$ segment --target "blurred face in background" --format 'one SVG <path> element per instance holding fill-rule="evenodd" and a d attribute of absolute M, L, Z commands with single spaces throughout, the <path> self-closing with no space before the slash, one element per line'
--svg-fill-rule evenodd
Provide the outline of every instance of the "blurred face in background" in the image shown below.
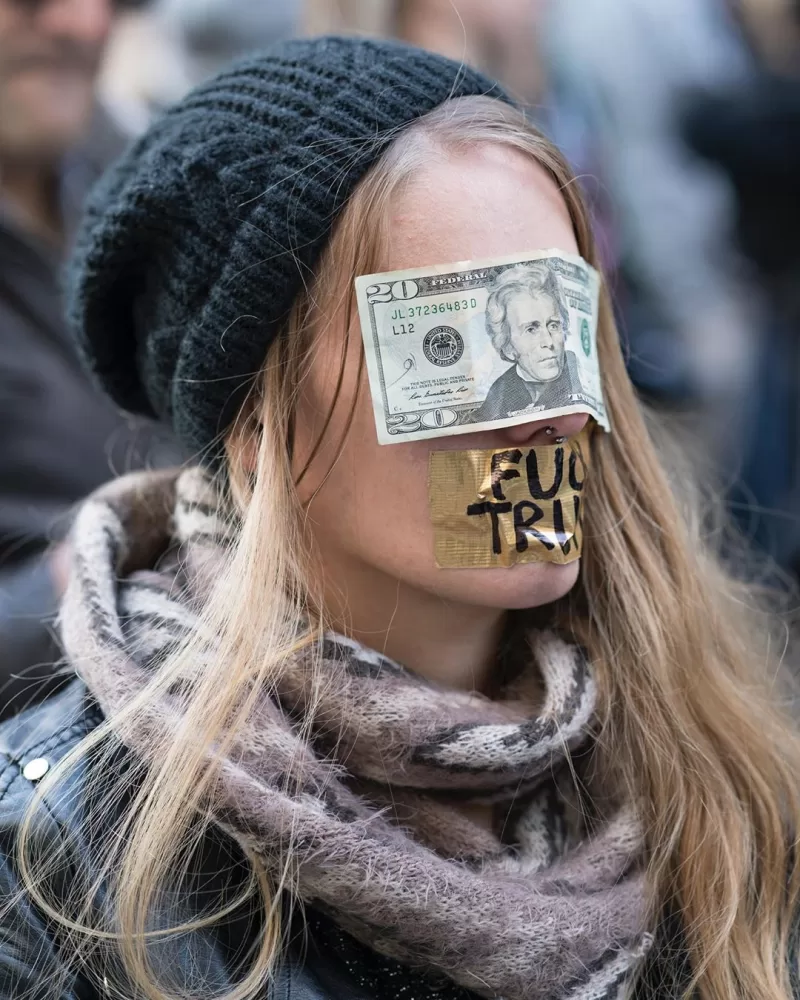
<path fill-rule="evenodd" d="M 86 133 L 92 115 L 94 83 L 112 21 L 112 0 L 0 0 L 0 158 L 10 161 L 44 165 L 57 160 Z"/>

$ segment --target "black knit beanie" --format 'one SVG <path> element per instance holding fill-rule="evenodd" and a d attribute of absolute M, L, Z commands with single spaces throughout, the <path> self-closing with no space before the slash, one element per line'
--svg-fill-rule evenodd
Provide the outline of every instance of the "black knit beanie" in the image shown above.
<path fill-rule="evenodd" d="M 234 418 L 245 388 L 262 366 L 268 346 L 283 327 L 295 296 L 308 280 L 335 220 L 360 179 L 399 129 L 452 97 L 487 94 L 508 100 L 498 87 L 477 72 L 439 56 L 398 43 L 350 38 L 295 40 L 233 66 L 199 88 L 159 119 L 94 191 L 78 238 L 68 283 L 70 319 L 87 364 L 116 403 L 125 410 L 167 420 L 192 455 L 213 462 L 220 452 L 212 446 Z"/>

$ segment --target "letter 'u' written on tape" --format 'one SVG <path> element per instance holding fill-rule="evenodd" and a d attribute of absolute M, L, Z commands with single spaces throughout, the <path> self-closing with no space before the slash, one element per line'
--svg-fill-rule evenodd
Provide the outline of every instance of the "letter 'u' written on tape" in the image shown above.
<path fill-rule="evenodd" d="M 589 446 L 590 428 L 563 444 L 501 450 L 437 451 L 429 455 L 429 497 L 437 566 L 444 568 L 479 568 L 506 567 L 525 562 L 569 563 L 580 557 L 582 542 L 583 490 L 589 463 Z"/>

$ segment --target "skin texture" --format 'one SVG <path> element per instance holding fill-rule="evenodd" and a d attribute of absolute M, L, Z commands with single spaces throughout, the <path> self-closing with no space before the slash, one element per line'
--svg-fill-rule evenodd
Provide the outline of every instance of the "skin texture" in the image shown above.
<path fill-rule="evenodd" d="M 510 335 L 509 347 L 521 369 L 534 381 L 548 382 L 557 379 L 563 369 L 565 336 L 557 304 L 550 295 L 533 296 L 528 294 L 518 293 L 509 300 L 506 314 Z"/>
<path fill-rule="evenodd" d="M 491 668 L 507 611 L 546 604 L 564 595 L 576 582 L 580 565 L 531 564 L 505 569 L 440 570 L 435 564 L 427 495 L 428 456 L 432 450 L 521 448 L 550 441 L 544 429 L 552 425 L 555 435 L 574 436 L 588 420 L 584 414 L 534 422 L 508 429 L 385 446 L 378 445 L 366 372 L 358 379 L 361 336 L 356 315 L 347 340 L 344 390 L 318 456 L 298 487 L 307 511 L 306 525 L 327 610 L 339 627 L 372 647 L 380 649 L 433 680 L 450 686 L 484 689 L 490 684 Z M 385 271 L 555 247 L 578 253 L 566 207 L 554 183 L 541 168 L 516 151 L 487 145 L 462 152 L 438 154 L 400 191 L 392 206 Z M 303 467 L 330 407 L 345 337 L 344 320 L 334 318 L 319 335 L 297 407 L 294 459 L 298 471 Z M 358 389 L 353 422 L 338 460 L 330 467 L 346 428 L 350 404 Z"/>

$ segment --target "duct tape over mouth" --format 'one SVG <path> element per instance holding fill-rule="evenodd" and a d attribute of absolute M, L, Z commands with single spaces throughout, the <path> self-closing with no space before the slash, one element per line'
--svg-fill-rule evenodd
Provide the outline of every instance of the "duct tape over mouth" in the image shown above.
<path fill-rule="evenodd" d="M 583 490 L 589 464 L 590 440 L 594 425 L 590 424 L 577 436 L 561 444 L 494 450 L 432 451 L 429 457 L 429 497 L 436 562 L 440 568 L 494 568 L 532 562 L 567 564 L 580 558 L 583 541 Z"/>

